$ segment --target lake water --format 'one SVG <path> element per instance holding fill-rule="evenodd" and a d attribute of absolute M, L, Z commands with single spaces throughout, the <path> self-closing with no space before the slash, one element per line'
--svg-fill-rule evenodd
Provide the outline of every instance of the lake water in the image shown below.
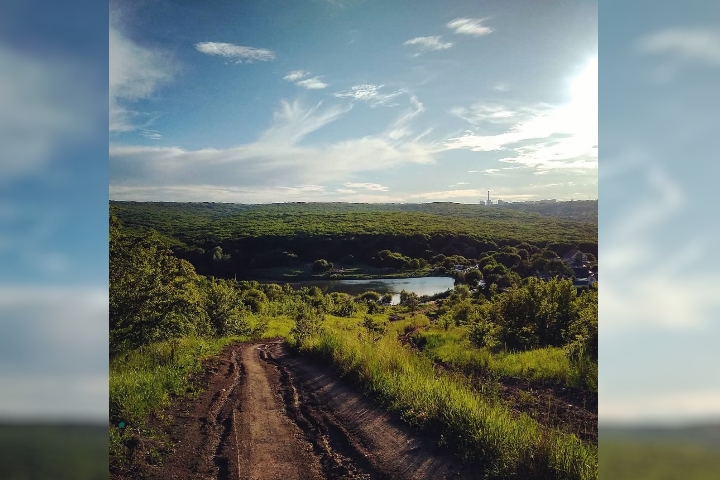
<path fill-rule="evenodd" d="M 380 294 L 391 293 L 393 297 L 392 304 L 398 304 L 400 300 L 400 291 L 405 290 L 420 295 L 432 295 L 446 291 L 454 288 L 454 279 L 450 277 L 422 277 L 418 278 L 380 279 L 345 280 L 313 280 L 289 283 L 294 288 L 318 286 L 324 293 L 338 292 L 347 293 L 353 295 L 358 295 L 367 291 L 374 291 Z"/>

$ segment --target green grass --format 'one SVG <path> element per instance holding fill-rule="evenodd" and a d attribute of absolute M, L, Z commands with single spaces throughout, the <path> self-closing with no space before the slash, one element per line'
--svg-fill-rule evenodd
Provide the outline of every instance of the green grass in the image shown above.
<path fill-rule="evenodd" d="M 107 455 L 108 447 L 107 426 L 66 425 L 0 425 L 0 477 L 6 480 L 38 480 L 42 479 L 65 480 L 99 480 L 108 478 L 108 460 Z"/>
<path fill-rule="evenodd" d="M 114 358 L 110 363 L 109 393 L 110 397 L 110 419 L 113 424 L 122 421 L 129 426 L 141 424 L 150 413 L 155 412 L 168 405 L 172 395 L 185 395 L 191 387 L 189 380 L 190 375 L 202 371 L 202 360 L 218 354 L 224 346 L 236 340 L 247 340 L 242 337 L 216 339 L 194 338 L 181 338 L 173 349 L 171 342 L 159 342 Z"/>
<path fill-rule="evenodd" d="M 601 480 L 714 480 L 720 477 L 720 447 L 691 442 L 643 439 L 614 439 L 601 442 L 601 450 L 599 471 Z"/>
<path fill-rule="evenodd" d="M 524 414 L 516 415 L 497 402 L 486 399 L 459 380 L 435 374 L 432 361 L 426 357 L 414 354 L 400 346 L 391 334 L 376 342 L 358 339 L 357 321 L 331 319 L 325 332 L 300 346 L 301 351 L 321 358 L 329 362 L 342 373 L 350 376 L 360 383 L 381 406 L 400 415 L 407 422 L 440 438 L 440 442 L 464 457 L 480 463 L 488 478 L 541 478 L 592 479 L 597 477 L 597 448 L 582 442 L 574 436 L 546 429 Z"/>
<path fill-rule="evenodd" d="M 442 327 L 434 326 L 429 329 L 418 333 L 415 338 L 423 347 L 423 352 L 429 357 L 443 362 L 465 373 L 477 373 L 497 378 L 506 376 L 582 388 L 588 388 L 593 391 L 597 391 L 597 365 L 585 372 L 580 371 L 571 364 L 563 348 L 549 347 L 514 353 L 505 352 L 493 353 L 485 349 L 476 347 L 468 340 L 466 327 L 452 327 L 446 331 Z"/>

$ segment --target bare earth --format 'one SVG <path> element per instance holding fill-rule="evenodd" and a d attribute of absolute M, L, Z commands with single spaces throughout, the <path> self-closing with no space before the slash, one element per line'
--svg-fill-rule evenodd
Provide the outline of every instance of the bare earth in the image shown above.
<path fill-rule="evenodd" d="M 195 401 L 180 402 L 170 414 L 173 419 L 168 427 L 174 448 L 159 465 L 148 464 L 125 475 L 112 475 L 117 480 L 128 478 L 234 480 L 367 479 L 418 479 L 479 478 L 479 474 L 464 466 L 453 456 L 436 450 L 430 441 L 412 432 L 408 427 L 374 406 L 350 385 L 340 379 L 325 366 L 294 354 L 279 342 L 232 345 L 225 349 L 215 367 L 207 377 L 207 390 Z"/>

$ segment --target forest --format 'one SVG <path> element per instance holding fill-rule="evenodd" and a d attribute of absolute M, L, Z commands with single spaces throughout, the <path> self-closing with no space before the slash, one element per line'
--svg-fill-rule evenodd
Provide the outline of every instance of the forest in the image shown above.
<path fill-rule="evenodd" d="M 420 204 L 300 204 L 243 205 L 206 203 L 161 203 L 111 202 L 111 211 L 128 230 L 139 232 L 155 231 L 164 244 L 179 258 L 187 259 L 200 274 L 226 278 L 252 279 L 323 274 L 333 278 L 352 278 L 359 275 L 450 275 L 455 265 L 476 266 L 499 277 L 515 274 L 521 277 L 544 273 L 587 277 L 587 272 L 569 272 L 559 258 L 576 248 L 591 256 L 588 266 L 597 271 L 597 201 L 579 201 L 554 204 L 525 204 L 526 211 L 518 207 L 471 205 L 446 203 Z M 317 260 L 325 260 L 335 267 L 312 271 L 311 265 Z"/>

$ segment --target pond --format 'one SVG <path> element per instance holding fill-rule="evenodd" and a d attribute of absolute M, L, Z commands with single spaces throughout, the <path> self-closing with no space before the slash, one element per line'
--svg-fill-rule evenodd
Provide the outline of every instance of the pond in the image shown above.
<path fill-rule="evenodd" d="M 415 293 L 420 296 L 441 293 L 454 287 L 454 279 L 450 277 L 420 277 L 418 278 L 376 279 L 346 280 L 312 280 L 289 283 L 293 288 L 310 287 L 318 286 L 324 293 L 339 292 L 357 295 L 367 291 L 374 291 L 380 294 L 391 293 L 393 297 L 392 304 L 398 304 L 400 300 L 400 292 L 404 290 Z"/>

